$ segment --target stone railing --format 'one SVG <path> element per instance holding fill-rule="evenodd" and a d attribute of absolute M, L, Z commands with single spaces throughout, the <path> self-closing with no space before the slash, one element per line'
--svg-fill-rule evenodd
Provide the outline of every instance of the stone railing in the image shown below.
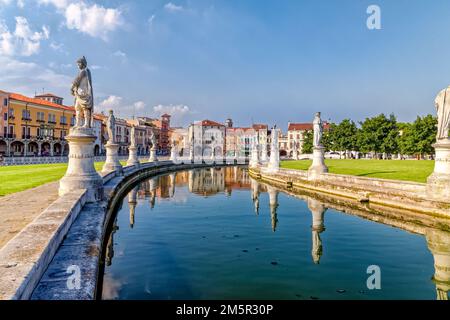
<path fill-rule="evenodd" d="M 0 166 L 7 166 L 24 165 L 41 164 L 64 163 L 68 162 L 68 156 L 54 156 L 52 157 L 6 157 L 0 162 Z M 106 160 L 106 156 L 95 156 L 94 159 L 95 162 L 102 162 Z M 128 159 L 128 155 L 121 155 L 118 160 L 125 161 Z M 142 155 L 138 157 L 142 161 L 146 161 L 149 156 Z"/>
<path fill-rule="evenodd" d="M 362 202 L 366 202 L 388 206 L 443 217 L 450 218 L 450 199 L 437 199 L 430 196 L 427 189 L 427 184 L 405 181 L 373 178 L 345 175 L 326 173 L 322 173 L 311 177 L 308 171 L 287 169 L 280 168 L 275 172 L 263 166 L 259 166 L 250 170 L 251 175 L 255 177 L 278 185 L 295 189 L 310 190 L 326 194 L 339 196 L 356 200 Z"/>

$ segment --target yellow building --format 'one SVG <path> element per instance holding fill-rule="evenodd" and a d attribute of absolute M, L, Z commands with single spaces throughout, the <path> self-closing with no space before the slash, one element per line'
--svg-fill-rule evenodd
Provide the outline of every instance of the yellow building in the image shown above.
<path fill-rule="evenodd" d="M 2 124 L 0 143 L 0 153 L 7 156 L 55 156 L 68 154 L 68 145 L 65 138 L 69 131 L 70 127 L 74 125 L 74 118 L 75 112 L 73 108 L 62 104 L 63 98 L 50 94 L 38 95 L 33 98 L 14 93 L 2 92 Z"/>

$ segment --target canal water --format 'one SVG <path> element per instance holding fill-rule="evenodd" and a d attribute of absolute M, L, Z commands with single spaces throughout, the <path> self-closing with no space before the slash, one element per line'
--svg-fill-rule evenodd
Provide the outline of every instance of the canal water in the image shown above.
<path fill-rule="evenodd" d="M 434 299 L 447 297 L 450 277 L 450 243 L 447 234 L 437 236 L 439 245 L 430 244 L 426 237 L 331 209 L 313 198 L 300 199 L 252 179 L 244 168 L 231 167 L 187 171 L 151 178 L 136 185 L 122 200 L 105 244 L 106 252 L 103 280 L 102 299 L 361 299 Z"/>

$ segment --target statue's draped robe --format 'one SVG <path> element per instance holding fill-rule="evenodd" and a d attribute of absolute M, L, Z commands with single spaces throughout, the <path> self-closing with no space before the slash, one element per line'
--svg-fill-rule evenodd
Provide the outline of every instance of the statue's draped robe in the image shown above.
<path fill-rule="evenodd" d="M 313 134 L 314 132 L 313 139 L 313 146 L 315 147 L 319 147 L 321 146 L 322 130 L 322 124 L 320 119 L 314 119 L 313 126 Z"/>
<path fill-rule="evenodd" d="M 75 107 L 79 109 L 86 109 L 93 110 L 93 92 L 91 74 L 89 68 L 84 68 L 86 69 L 81 70 L 74 82 L 74 86 L 76 89 L 75 95 L 76 99 L 75 103 Z"/>
<path fill-rule="evenodd" d="M 435 102 L 437 108 L 438 126 L 437 139 L 441 139 L 448 138 L 448 134 L 450 123 L 450 87 L 442 90 L 436 97 Z"/>

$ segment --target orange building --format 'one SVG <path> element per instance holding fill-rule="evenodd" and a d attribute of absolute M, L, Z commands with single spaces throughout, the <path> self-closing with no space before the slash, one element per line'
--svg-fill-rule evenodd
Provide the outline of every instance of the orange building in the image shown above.
<path fill-rule="evenodd" d="M 1 105 L 1 110 L 0 153 L 5 156 L 60 156 L 69 154 L 68 144 L 65 138 L 68 134 L 70 129 L 75 123 L 75 112 L 74 108 L 63 104 L 63 98 L 50 94 L 37 95 L 33 99 L 20 94 L 0 91 Z M 94 118 L 95 129 L 97 137 L 101 137 L 101 123 L 96 116 Z M 98 138 L 95 147 L 95 153 L 99 155 L 101 147 L 101 140 Z"/>

